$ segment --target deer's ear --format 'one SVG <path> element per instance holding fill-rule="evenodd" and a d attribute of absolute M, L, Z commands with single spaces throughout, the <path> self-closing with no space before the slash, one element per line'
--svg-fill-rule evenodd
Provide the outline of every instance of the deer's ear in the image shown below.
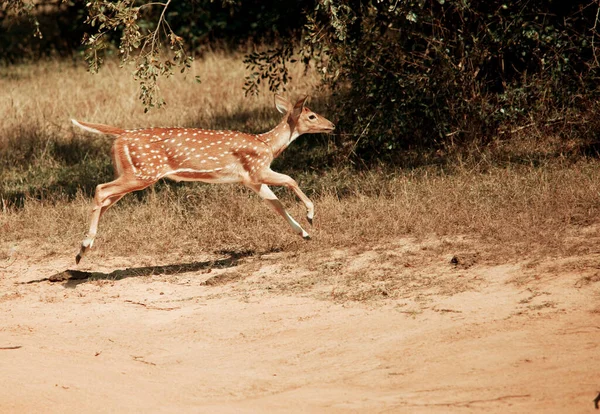
<path fill-rule="evenodd" d="M 297 101 L 293 108 L 293 112 L 292 112 L 294 119 L 297 119 L 300 115 L 308 98 L 308 96 L 304 96 Z"/>
<path fill-rule="evenodd" d="M 292 105 L 289 101 L 277 94 L 275 94 L 275 105 L 277 109 L 280 113 L 285 114 L 292 110 Z"/>

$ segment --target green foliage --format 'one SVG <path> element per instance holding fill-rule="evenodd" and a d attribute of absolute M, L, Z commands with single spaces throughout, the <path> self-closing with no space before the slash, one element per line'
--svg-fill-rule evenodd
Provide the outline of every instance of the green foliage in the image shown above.
<path fill-rule="evenodd" d="M 340 118 L 339 123 L 348 135 L 339 135 L 339 143 L 360 158 L 394 159 L 402 148 L 447 148 L 462 144 L 487 144 L 514 125 L 537 119 L 541 126 L 575 105 L 575 101 L 596 102 L 598 97 L 598 63 L 595 46 L 599 5 L 593 1 L 578 3 L 513 1 L 465 2 L 461 0 L 379 1 L 366 2 L 321 0 L 310 19 L 304 39 L 304 53 L 318 58 L 325 81 L 337 94 L 336 101 Z M 579 118 L 570 118 L 563 125 L 586 121 Z M 570 116 L 591 116 L 590 112 L 573 112 Z"/>
<path fill-rule="evenodd" d="M 282 46 L 265 51 L 257 52 L 253 52 L 247 55 L 244 60 L 246 67 L 250 74 L 246 76 L 244 88 L 246 94 L 256 95 L 259 91 L 259 86 L 262 80 L 266 80 L 272 93 L 281 90 L 285 90 L 285 86 L 290 79 L 286 63 L 296 61 L 292 58 L 293 52 L 293 47 L 289 42 Z"/>

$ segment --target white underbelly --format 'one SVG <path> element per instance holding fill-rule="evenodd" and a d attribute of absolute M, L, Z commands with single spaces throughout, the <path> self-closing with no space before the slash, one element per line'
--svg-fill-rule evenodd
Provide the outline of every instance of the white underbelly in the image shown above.
<path fill-rule="evenodd" d="M 163 177 L 176 181 L 199 181 L 207 183 L 223 184 L 232 183 L 237 183 L 242 182 L 242 178 L 238 176 L 212 176 L 208 174 L 204 175 L 177 174 L 176 174 L 168 174 Z"/>

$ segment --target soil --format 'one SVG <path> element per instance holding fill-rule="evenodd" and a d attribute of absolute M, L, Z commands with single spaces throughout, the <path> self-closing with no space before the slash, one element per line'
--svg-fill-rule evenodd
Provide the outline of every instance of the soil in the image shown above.
<path fill-rule="evenodd" d="M 221 252 L 195 258 L 173 256 L 160 260 L 150 257 L 109 258 L 92 253 L 77 267 L 72 258 L 22 245 L 0 263 L 0 413 L 176 412 L 237 413 L 271 412 L 350 413 L 460 413 L 464 412 L 509 413 L 592 413 L 600 384 L 600 252 L 586 252 L 558 257 L 505 257 L 492 259 L 475 242 L 398 239 L 375 246 L 325 251 L 306 256 L 297 252 Z"/>

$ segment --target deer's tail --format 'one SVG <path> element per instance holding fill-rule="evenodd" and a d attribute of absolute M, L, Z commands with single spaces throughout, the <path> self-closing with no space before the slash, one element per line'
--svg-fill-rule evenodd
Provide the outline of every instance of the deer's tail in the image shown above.
<path fill-rule="evenodd" d="M 100 134 L 116 135 L 120 135 L 126 132 L 126 130 L 119 128 L 111 126 L 101 124 L 97 124 L 82 122 L 72 119 L 72 123 L 80 128 L 89 132 Z"/>

